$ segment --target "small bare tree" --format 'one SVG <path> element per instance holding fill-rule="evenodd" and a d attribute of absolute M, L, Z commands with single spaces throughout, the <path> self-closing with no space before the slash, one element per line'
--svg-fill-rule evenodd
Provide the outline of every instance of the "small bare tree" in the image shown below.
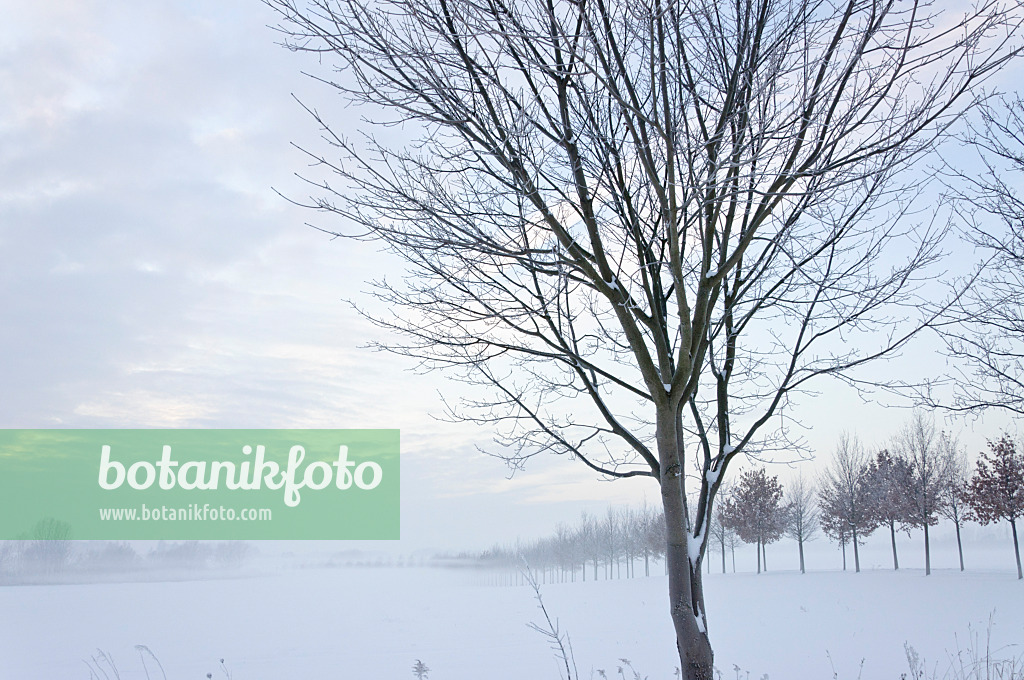
<path fill-rule="evenodd" d="M 954 447 L 948 434 L 938 430 L 933 420 L 918 411 L 901 429 L 892 443 L 897 455 L 903 459 L 910 473 L 910 485 L 907 491 L 908 508 L 907 521 L 911 526 L 923 528 L 925 553 L 926 575 L 931 572 L 929 527 L 938 523 L 938 515 L 947 496 L 955 455 Z"/>
<path fill-rule="evenodd" d="M 21 567 L 30 573 L 49 574 L 59 573 L 65 569 L 71 561 L 73 550 L 71 524 L 49 516 L 36 522 L 23 540 L 19 557 Z"/>
<path fill-rule="evenodd" d="M 656 560 L 663 551 L 663 520 L 655 510 L 650 506 L 645 498 L 636 514 L 637 519 L 638 549 L 643 556 L 645 577 L 650 575 L 650 560 L 653 556 Z"/>
<path fill-rule="evenodd" d="M 417 659 L 412 668 L 412 672 L 418 680 L 426 680 L 429 676 L 430 669 L 421 660 Z"/>
<path fill-rule="evenodd" d="M 727 501 L 732 491 L 731 485 L 723 485 L 719 491 L 719 501 L 715 506 L 710 527 L 711 537 L 714 542 L 718 543 L 721 554 L 722 574 L 726 574 L 726 548 L 735 543 L 736 535 L 729 523 L 726 510 Z"/>
<path fill-rule="evenodd" d="M 801 573 L 805 573 L 804 542 L 813 539 L 817 534 L 819 528 L 818 523 L 818 509 L 815 501 L 816 491 L 813 484 L 805 478 L 801 472 L 790 484 L 786 490 L 784 504 L 786 515 L 786 522 L 785 526 L 786 534 L 797 541 Z"/>
<path fill-rule="evenodd" d="M 854 435 L 845 432 L 840 438 L 831 464 L 822 474 L 817 485 L 821 527 L 827 534 L 842 545 L 844 553 L 844 571 L 846 566 L 845 545 L 848 540 L 853 544 L 855 571 L 860 572 L 859 545 L 878 525 L 878 517 L 874 510 L 868 475 L 869 467 L 867 456 L 861 443 Z"/>
<path fill-rule="evenodd" d="M 766 452 L 787 433 L 775 426 L 792 397 L 818 376 L 835 376 L 896 350 L 930 319 L 886 312 L 901 305 L 916 306 L 916 288 L 937 256 L 938 233 L 902 221 L 918 182 L 902 185 L 897 174 L 927 152 L 975 97 L 976 85 L 1015 54 L 1014 20 L 996 0 L 984 0 L 964 17 L 938 20 L 922 2 L 770 0 L 730 3 L 702 0 L 267 0 L 280 13 L 287 46 L 336 61 L 341 75 L 321 79 L 371 109 L 371 119 L 415 137 L 409 148 L 393 148 L 376 135 L 352 142 L 311 108 L 332 154 L 310 152 L 313 161 L 340 180 L 311 179 L 319 194 L 309 205 L 349 220 L 333 233 L 380 240 L 412 269 L 401 285 L 380 281 L 375 291 L 395 312 L 376 321 L 406 337 L 385 347 L 487 388 L 452 414 L 497 428 L 504 455 L 515 469 L 540 452 L 566 455 L 609 477 L 649 477 L 657 482 L 664 511 L 670 610 L 684 677 L 711 679 L 713 664 L 701 572 L 716 495 L 733 459 L 749 447 Z M 695 513 L 688 513 L 685 472 L 689 452 L 699 460 Z"/>
<path fill-rule="evenodd" d="M 966 499 L 970 475 L 970 469 L 966 453 L 954 437 L 948 441 L 950 449 L 950 466 L 949 483 L 945 488 L 939 507 L 939 513 L 954 523 L 957 541 L 960 570 L 965 571 L 961 533 L 962 523 L 972 517 Z"/>
<path fill-rule="evenodd" d="M 593 580 L 596 581 L 598 577 L 598 562 L 600 549 L 598 541 L 598 527 L 596 519 L 587 513 L 582 512 L 576 531 L 577 539 L 581 547 L 582 556 L 583 580 L 586 581 L 587 560 L 591 558 L 593 565 Z"/>
<path fill-rule="evenodd" d="M 615 568 L 618 563 L 623 539 L 621 519 L 615 508 L 611 505 L 607 510 L 605 518 L 598 528 L 598 533 L 603 551 L 606 565 L 605 572 L 605 580 L 615 579 Z"/>

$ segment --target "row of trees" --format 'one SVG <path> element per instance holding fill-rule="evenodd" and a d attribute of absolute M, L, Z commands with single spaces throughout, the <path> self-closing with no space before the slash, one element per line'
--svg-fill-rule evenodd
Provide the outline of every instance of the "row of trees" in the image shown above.
<path fill-rule="evenodd" d="M 121 573 L 167 569 L 196 569 L 237 567 L 254 554 L 254 547 L 245 541 L 161 541 L 155 546 L 141 553 L 137 551 L 136 546 L 126 541 L 71 541 L 70 527 L 65 523 L 51 519 L 44 519 L 38 523 L 20 540 L 0 542 L 0 583 L 44 580 L 58 576 Z"/>
<path fill-rule="evenodd" d="M 965 453 L 954 438 L 936 428 L 933 422 L 918 414 L 901 429 L 888 448 L 881 448 L 871 457 L 854 435 L 844 435 L 839 441 L 832 464 L 823 474 L 818 491 L 820 525 L 825 534 L 842 545 L 845 565 L 847 544 L 853 545 L 855 570 L 860 570 L 858 547 L 865 537 L 880 527 L 888 528 L 892 546 L 894 570 L 900 568 L 895 538 L 897 530 L 923 529 L 926 573 L 931 574 L 929 529 L 943 517 L 953 522 L 956 530 L 960 567 L 964 568 L 961 532 L 963 521 L 974 521 L 985 524 L 1006 519 L 1011 524 L 1018 577 L 1023 579 L 1016 522 L 1024 513 L 1024 457 L 1007 434 L 989 444 L 989 451 L 982 452 L 972 474 Z"/>
<path fill-rule="evenodd" d="M 758 548 L 758 573 L 766 556 L 763 547 L 787 534 L 798 543 L 801 573 L 805 568 L 802 543 L 814 537 L 819 528 L 843 549 L 843 564 L 846 569 L 846 545 L 853 545 L 855 570 L 860 571 L 859 544 L 876 529 L 886 527 L 890 534 L 894 569 L 899 569 L 896 532 L 923 529 L 926 573 L 931 571 L 929 528 L 945 517 L 955 525 L 961 571 L 964 567 L 961 528 L 964 522 L 973 521 L 985 524 L 1005 520 L 1011 524 L 1018 577 L 1023 578 L 1016 521 L 1024 515 L 1024 456 L 1008 435 L 990 443 L 988 452 L 982 452 L 972 473 L 965 453 L 955 438 L 941 431 L 922 414 L 916 414 L 888 445 L 870 456 L 854 435 L 842 435 L 831 463 L 814 485 L 799 475 L 786 494 L 776 476 L 769 477 L 763 467 L 743 473 L 736 488 L 728 490 L 713 519 L 712 535 L 720 544 L 725 572 L 725 549 L 730 531 Z"/>
<path fill-rule="evenodd" d="M 734 486 L 723 489 L 724 500 L 717 506 L 709 528 L 709 542 L 720 552 L 722 572 L 726 572 L 727 553 L 732 552 L 735 572 L 735 549 L 739 542 L 756 545 L 758 573 L 767 568 L 766 546 L 787 535 L 797 542 L 801 572 L 805 572 L 804 543 L 815 538 L 820 531 L 841 546 L 844 571 L 847 567 L 847 545 L 853 545 L 855 571 L 860 571 L 859 547 L 873 531 L 885 527 L 890 535 L 894 569 L 899 569 L 896 535 L 898 531 L 924 530 L 926 575 L 931 573 L 929 528 L 945 517 L 955 525 L 960 568 L 964 569 L 961 529 L 964 522 L 989 523 L 1006 519 L 1011 524 L 1018 574 L 1022 578 L 1016 520 L 1024 515 L 1024 456 L 1012 438 L 1004 435 L 980 455 L 972 474 L 965 453 L 955 440 L 921 415 L 916 415 L 887 446 L 870 455 L 854 435 L 842 435 L 830 465 L 815 482 L 799 474 L 786 488 L 762 467 L 744 471 Z M 603 519 L 584 513 L 575 525 L 558 524 L 555 534 L 531 544 L 491 549 L 482 558 L 492 564 L 520 566 L 524 559 L 543 581 L 570 581 L 592 579 L 636 576 L 635 565 L 642 559 L 644 575 L 649 575 L 651 561 L 664 557 L 664 517 L 645 504 L 639 508 L 609 509 Z"/>
<path fill-rule="evenodd" d="M 497 546 L 481 555 L 481 560 L 488 565 L 519 569 L 525 563 L 536 572 L 539 580 L 556 582 L 621 578 L 624 570 L 627 578 L 635 576 L 636 565 L 642 560 L 644 576 L 649 576 L 651 563 L 665 557 L 665 525 L 663 516 L 645 503 L 638 508 L 609 508 L 602 518 L 584 512 L 573 526 L 560 522 L 552 536 L 525 545 Z"/>

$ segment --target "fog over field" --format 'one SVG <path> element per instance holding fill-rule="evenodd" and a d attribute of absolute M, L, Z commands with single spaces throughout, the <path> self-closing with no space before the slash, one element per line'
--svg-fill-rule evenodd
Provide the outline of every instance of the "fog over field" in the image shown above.
<path fill-rule="evenodd" d="M 435 680 L 559 678 L 565 674 L 546 638 L 526 625 L 545 623 L 531 587 L 496 585 L 497 572 L 458 566 L 307 567 L 273 571 L 265 567 L 244 577 L 214 578 L 180 575 L 177 581 L 18 586 L 0 587 L 0 652 L 6 676 L 19 679 L 90 678 L 86 664 L 97 665 L 98 650 L 110 656 L 124 679 L 148 677 L 162 677 L 149 653 L 135 650 L 142 644 L 158 658 L 168 678 L 225 677 L 219 659 L 235 680 L 340 677 L 409 678 L 415 660 L 423 660 Z M 943 566 L 926 578 L 907 550 L 908 567 L 894 573 L 884 567 L 886 545 L 866 547 L 866 561 L 877 565 L 858 574 L 835 569 L 835 554 L 819 545 L 808 554 L 813 564 L 831 564 L 832 568 L 798 574 L 782 545 L 772 547 L 768 556 L 779 567 L 759 575 L 751 572 L 752 550 L 737 556 L 740 572 L 722 575 L 713 570 L 706 580 L 709 622 L 716 639 L 716 666 L 730 679 L 736 665 L 755 678 L 831 678 L 895 678 L 908 671 L 905 642 L 927 661 L 928 677 L 943 677 L 952 657 L 991 650 L 994 659 L 1024 657 L 1024 594 L 1007 563 L 1006 545 L 989 551 L 987 543 L 971 546 L 972 568 L 964 574 L 949 566 L 948 546 L 942 546 Z M 570 642 L 580 678 L 616 676 L 626 658 L 644 678 L 673 678 L 676 665 L 665 595 L 666 582 L 659 563 L 650 577 L 630 578 L 540 585 L 545 607 Z"/>

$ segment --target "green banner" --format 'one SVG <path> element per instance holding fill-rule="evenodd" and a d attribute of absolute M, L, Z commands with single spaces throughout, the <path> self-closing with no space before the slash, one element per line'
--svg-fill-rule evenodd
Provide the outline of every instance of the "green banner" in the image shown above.
<path fill-rule="evenodd" d="M 44 430 L 0 430 L 0 539 L 107 539 L 228 540 L 235 539 L 399 539 L 399 430 Z"/>

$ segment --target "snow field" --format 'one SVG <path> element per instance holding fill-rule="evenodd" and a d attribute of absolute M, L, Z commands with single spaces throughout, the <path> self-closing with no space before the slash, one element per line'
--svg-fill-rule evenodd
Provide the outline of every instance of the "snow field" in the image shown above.
<path fill-rule="evenodd" d="M 559 665 L 545 639 L 525 624 L 544 621 L 529 588 L 480 585 L 485 580 L 467 570 L 408 568 L 341 568 L 300 570 L 233 580 L 2 587 L 0 598 L 0 677 L 21 680 L 89 679 L 84 661 L 101 649 L 113 656 L 123 680 L 146 678 L 134 645 L 146 645 L 158 656 L 170 680 L 225 676 L 217 668 L 222 657 L 235 680 L 350 678 L 412 678 L 411 665 L 419 658 L 431 668 L 430 680 L 535 680 L 559 678 Z M 877 570 L 856 573 L 836 571 L 709 574 L 705 585 L 716 664 L 726 678 L 735 677 L 734 665 L 753 678 L 796 679 L 898 678 L 906 670 L 905 641 L 942 674 L 950 654 L 967 647 L 971 630 L 979 633 L 983 648 L 992 614 L 991 644 L 1001 657 L 1024 655 L 1024 586 L 1009 569 L 967 572 L 939 568 L 927 579 L 919 569 Z M 580 678 L 597 677 L 598 668 L 615 678 L 622 657 L 651 680 L 673 678 L 676 661 L 661 564 L 650 578 L 541 585 L 547 611 L 570 636 Z"/>

